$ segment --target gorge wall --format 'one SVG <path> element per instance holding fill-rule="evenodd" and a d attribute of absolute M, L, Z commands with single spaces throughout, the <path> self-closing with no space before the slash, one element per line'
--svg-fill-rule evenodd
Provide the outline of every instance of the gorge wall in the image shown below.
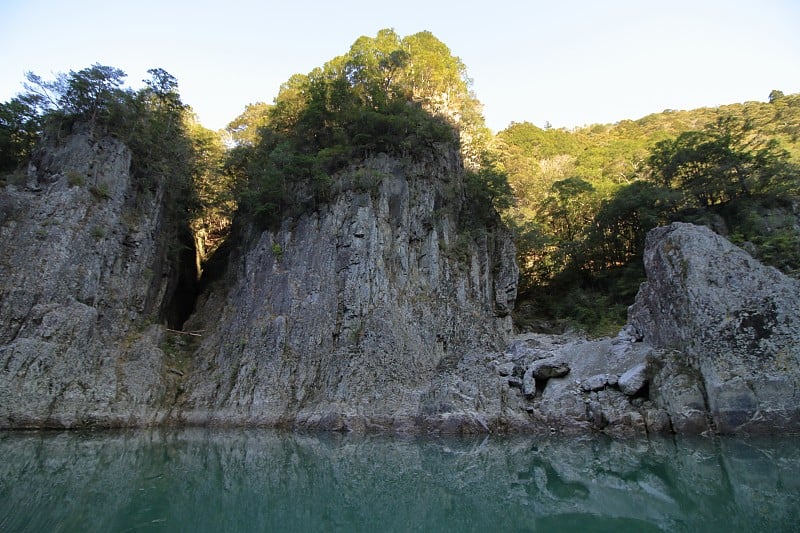
<path fill-rule="evenodd" d="M 502 351 L 511 332 L 511 312 L 516 294 L 517 271 L 511 234 L 496 220 L 486 226 L 465 227 L 475 222 L 464 211 L 463 170 L 457 150 L 432 151 L 431 157 L 402 161 L 385 156 L 375 157 L 340 177 L 333 200 L 313 212 L 285 220 L 279 230 L 251 233 L 231 256 L 226 276 L 203 295 L 187 328 L 205 330 L 203 343 L 195 355 L 181 420 L 188 423 L 259 424 L 336 429 L 380 429 L 411 430 L 423 423 L 441 424 L 440 381 L 469 354 Z"/>
<path fill-rule="evenodd" d="M 0 427 L 77 427 L 146 425 L 159 422 L 157 407 L 163 405 L 170 383 L 161 346 L 165 328 L 154 324 L 167 315 L 179 275 L 170 254 L 177 244 L 168 220 L 166 184 L 158 184 L 152 189 L 143 189 L 131 175 L 131 152 L 115 138 L 80 131 L 62 139 L 46 139 L 34 155 L 24 184 L 8 185 L 1 193 L 0 247 L 3 251 L 0 263 Z"/>
<path fill-rule="evenodd" d="M 649 233 L 644 260 L 648 279 L 629 311 L 629 324 L 614 338 L 588 340 L 579 336 L 513 335 L 511 320 L 518 274 L 512 237 L 496 216 L 472 212 L 466 197 L 463 165 L 456 148 L 440 148 L 402 159 L 379 154 L 338 174 L 326 200 L 283 219 L 279 226 L 265 229 L 242 221 L 209 267 L 200 292 L 194 293 L 191 250 L 182 258 L 181 222 L 170 215 L 169 182 L 145 185 L 130 173 L 131 152 L 117 139 L 79 131 L 61 139 L 46 139 L 34 157 L 25 180 L 0 190 L 0 415 L 0 428 L 61 428 L 172 425 L 257 425 L 346 431 L 435 432 L 601 432 L 616 435 L 797 432 L 800 428 L 800 283 L 758 263 L 745 252 L 706 228 L 678 223 Z M 184 309 L 195 309 L 184 323 Z"/>

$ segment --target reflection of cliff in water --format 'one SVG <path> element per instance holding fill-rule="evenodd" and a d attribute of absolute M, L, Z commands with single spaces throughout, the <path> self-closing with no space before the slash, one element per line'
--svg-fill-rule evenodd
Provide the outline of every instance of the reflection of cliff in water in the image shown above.
<path fill-rule="evenodd" d="M 267 431 L 179 431 L 79 433 L 0 433 L 0 530 L 125 530 L 144 526 L 168 529 L 245 531 L 254 530 L 450 530 L 577 531 L 722 530 L 785 530 L 800 520 L 800 452 L 793 441 L 720 440 L 634 441 L 547 439 L 410 440 L 350 436 L 281 434 Z"/>

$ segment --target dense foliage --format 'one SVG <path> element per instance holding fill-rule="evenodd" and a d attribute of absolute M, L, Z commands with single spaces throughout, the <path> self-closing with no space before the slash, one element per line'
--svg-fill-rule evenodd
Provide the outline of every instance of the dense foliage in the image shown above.
<path fill-rule="evenodd" d="M 523 300 L 527 299 L 533 311 L 519 317 L 523 323 L 533 316 L 570 323 L 597 333 L 609 332 L 620 325 L 644 275 L 641 260 L 646 233 L 655 226 L 676 220 L 707 224 L 752 250 L 759 258 L 792 274 L 800 270 L 800 241 L 796 231 L 800 145 L 800 95 L 786 95 L 774 90 L 768 103 L 756 102 L 689 111 L 669 111 L 613 125 L 597 125 L 570 131 L 538 128 L 528 123 L 514 124 L 497 135 L 498 158 L 514 189 L 517 204 L 506 212 L 506 217 L 517 230 Z"/>
<path fill-rule="evenodd" d="M 337 57 L 306 75 L 296 74 L 283 84 L 273 106 L 253 104 L 227 128 L 236 144 L 228 157 L 227 171 L 239 184 L 239 200 L 244 210 L 268 225 L 278 222 L 284 214 L 312 208 L 331 193 L 335 175 L 353 163 L 378 153 L 386 153 L 401 158 L 427 152 L 442 145 L 461 143 L 462 151 L 470 167 L 469 197 L 486 200 L 483 210 L 494 201 L 499 206 L 510 193 L 503 176 L 491 170 L 485 148 L 489 137 L 477 101 L 471 93 L 463 64 L 447 47 L 427 31 L 401 39 L 393 30 L 381 30 L 376 37 L 361 37 L 352 46 L 347 54 Z"/>
<path fill-rule="evenodd" d="M 190 175 L 191 146 L 184 127 L 186 108 L 178 96 L 176 79 L 161 69 L 150 70 L 151 78 L 145 81 L 145 87 L 138 91 L 123 88 L 125 73 L 115 68 L 96 64 L 82 70 L 59 75 L 53 80 L 47 81 L 32 73 L 27 74 L 26 92 L 0 105 L 0 113 L 3 117 L 0 127 L 0 153 L 2 157 L 2 170 L 9 171 L 16 169 L 30 157 L 35 144 L 42 135 L 61 136 L 73 131 L 75 127 L 87 129 L 90 134 L 107 133 L 121 138 L 133 151 L 133 172 L 145 190 L 153 184 L 147 180 L 169 178 L 185 189 Z"/>
<path fill-rule="evenodd" d="M 224 146 L 219 135 L 197 124 L 189 108 L 181 100 L 176 79 L 163 69 L 149 69 L 150 78 L 143 81 L 143 87 L 137 91 L 124 87 L 125 73 L 117 68 L 96 64 L 84 69 L 60 74 L 53 80 L 45 80 L 33 73 L 28 73 L 24 93 L 0 105 L 0 172 L 5 180 L 12 179 L 33 154 L 34 149 L 41 136 L 61 137 L 78 128 L 92 135 L 110 134 L 120 138 L 132 151 L 132 175 L 139 191 L 145 195 L 155 191 L 158 184 L 162 184 L 171 217 L 179 224 L 190 223 L 196 228 L 225 226 L 219 219 L 229 217 L 233 207 L 228 190 L 220 181 L 220 167 L 224 154 Z"/>

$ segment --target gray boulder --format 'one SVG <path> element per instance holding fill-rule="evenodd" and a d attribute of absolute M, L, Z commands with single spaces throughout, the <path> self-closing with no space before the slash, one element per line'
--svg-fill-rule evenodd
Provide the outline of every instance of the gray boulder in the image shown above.
<path fill-rule="evenodd" d="M 646 363 L 640 363 L 627 371 L 620 376 L 617 383 L 620 390 L 625 394 L 629 396 L 633 396 L 639 393 L 647 383 L 648 379 L 648 371 Z"/>
<path fill-rule="evenodd" d="M 658 375 L 654 376 L 653 396 L 675 417 L 673 424 L 677 431 L 694 432 L 706 425 L 704 411 L 709 411 L 712 428 L 721 433 L 783 432 L 800 430 L 800 307 L 800 282 L 758 262 L 744 251 L 707 228 L 682 222 L 651 231 L 647 238 L 644 260 L 647 276 L 629 313 L 629 324 L 637 336 L 661 351 Z"/>
<path fill-rule="evenodd" d="M 580 386 L 581 390 L 585 392 L 589 392 L 598 391 L 604 388 L 608 385 L 608 376 L 605 374 L 597 374 L 586 379 L 581 382 Z"/>
<path fill-rule="evenodd" d="M 565 360 L 556 357 L 535 361 L 531 367 L 531 371 L 534 378 L 544 380 L 566 376 L 570 371 L 570 366 Z"/>

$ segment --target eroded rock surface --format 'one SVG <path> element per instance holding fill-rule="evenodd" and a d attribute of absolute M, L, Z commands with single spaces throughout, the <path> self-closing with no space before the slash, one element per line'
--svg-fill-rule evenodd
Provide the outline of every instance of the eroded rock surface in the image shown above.
<path fill-rule="evenodd" d="M 160 348 L 164 333 L 163 328 L 146 326 L 147 316 L 156 318 L 165 311 L 177 274 L 167 257 L 172 233 L 165 228 L 165 189 L 159 184 L 144 192 L 130 175 L 131 153 L 118 139 L 78 132 L 63 139 L 46 141 L 32 160 L 26 185 L 9 185 L 0 192 L 0 205 L 6 206 L 0 229 L 0 388 L 0 427 L 74 427 L 148 424 L 159 419 L 158 409 L 170 385 L 164 374 L 169 363 Z"/>
<path fill-rule="evenodd" d="M 182 418 L 187 423 L 286 425 L 327 429 L 376 429 L 415 430 L 421 427 L 452 425 L 449 392 L 480 403 L 474 383 L 452 381 L 448 376 L 471 358 L 502 350 L 512 329 L 510 315 L 516 293 L 517 272 L 511 235 L 498 222 L 478 227 L 462 213 L 463 170 L 457 151 L 436 152 L 428 159 L 402 162 L 382 155 L 353 170 L 354 178 L 340 176 L 340 190 L 329 203 L 299 217 L 285 220 L 280 229 L 251 234 L 231 256 L 227 276 L 203 297 L 189 327 L 206 330 L 202 346 L 197 353 Z"/>
<path fill-rule="evenodd" d="M 296 190 L 298 203 L 310 206 L 271 230 L 243 224 L 215 269 L 219 277 L 208 283 L 185 327 L 203 338 L 169 331 L 180 274 L 170 253 L 179 248 L 174 220 L 168 220 L 166 183 L 139 184 L 130 174 L 131 152 L 115 138 L 79 133 L 45 143 L 32 162 L 27 183 L 0 190 L 0 399 L 0 427 L 139 426 L 165 424 L 279 426 L 336 430 L 447 433 L 505 432 L 606 433 L 615 435 L 785 432 L 800 429 L 800 283 L 759 262 L 708 229 L 681 223 L 654 230 L 648 237 L 644 261 L 648 278 L 629 312 L 629 323 L 616 337 L 589 341 L 576 335 L 512 334 L 511 319 L 518 275 L 512 238 L 497 217 L 472 212 L 465 195 L 464 170 L 457 150 L 432 150 L 430 154 L 401 160 L 379 155 L 339 176 L 328 198 L 316 204 Z"/>
<path fill-rule="evenodd" d="M 758 262 L 744 251 L 705 227 L 676 223 L 653 231 L 648 236 L 644 259 L 648 280 L 641 288 L 629 313 L 630 326 L 643 341 L 660 350 L 658 358 L 659 371 L 654 377 L 653 391 L 658 403 L 674 414 L 673 423 L 680 432 L 695 432 L 710 423 L 713 430 L 723 433 L 799 431 L 800 425 L 800 282 Z M 709 423 L 704 420 L 704 410 L 710 414 Z"/>

